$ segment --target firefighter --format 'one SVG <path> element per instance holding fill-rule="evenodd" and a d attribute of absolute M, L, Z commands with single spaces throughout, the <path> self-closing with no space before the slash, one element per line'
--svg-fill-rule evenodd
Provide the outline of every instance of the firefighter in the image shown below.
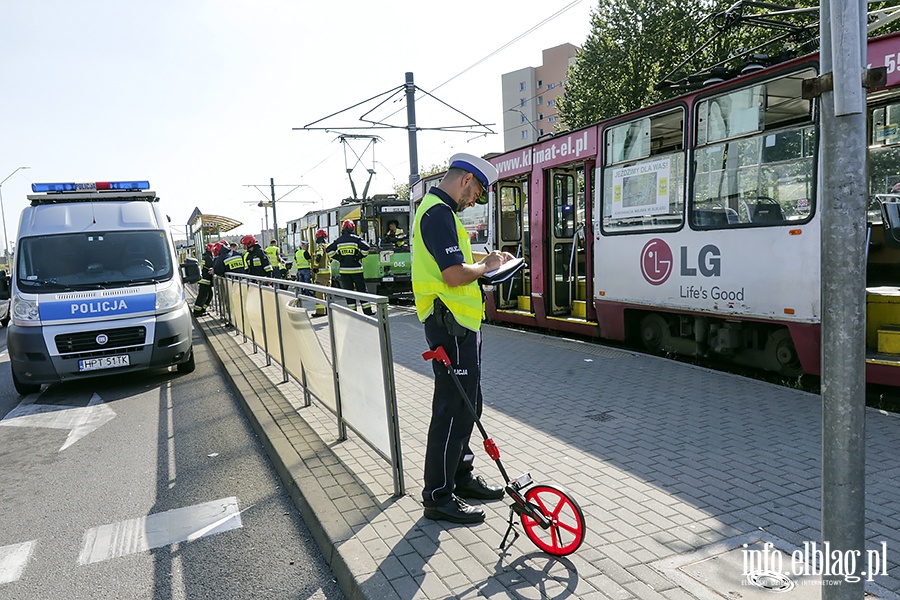
<path fill-rule="evenodd" d="M 273 268 L 269 261 L 268 254 L 262 249 L 253 235 L 245 235 L 241 240 L 241 244 L 248 250 L 244 256 L 244 264 L 247 274 L 260 277 L 273 277 Z"/>
<path fill-rule="evenodd" d="M 311 270 L 314 283 L 321 286 L 330 287 L 331 281 L 330 260 L 326 252 L 327 238 L 328 240 L 327 232 L 323 229 L 319 229 L 315 235 L 315 247 L 312 257 L 312 266 Z M 326 304 L 317 302 L 315 316 L 321 316 L 326 314 Z M 317 292 L 316 297 L 324 301 L 326 298 L 324 292 Z"/>
<path fill-rule="evenodd" d="M 339 263 L 340 282 L 343 289 L 365 293 L 367 292 L 364 278 L 362 260 L 369 253 L 370 246 L 355 233 L 355 223 L 351 220 L 345 220 L 342 224 L 341 235 L 337 238 L 327 247 L 326 251 L 330 257 L 336 259 Z M 371 303 L 363 302 L 362 307 L 365 314 L 375 314 Z M 348 306 L 355 307 L 357 302 L 354 298 L 347 298 Z"/>
<path fill-rule="evenodd" d="M 199 285 L 198 293 L 194 303 L 193 312 L 194 316 L 202 316 L 206 314 L 207 308 L 211 302 L 213 297 L 213 273 L 214 255 L 218 254 L 219 244 L 207 243 L 202 258 L 201 279 Z"/>

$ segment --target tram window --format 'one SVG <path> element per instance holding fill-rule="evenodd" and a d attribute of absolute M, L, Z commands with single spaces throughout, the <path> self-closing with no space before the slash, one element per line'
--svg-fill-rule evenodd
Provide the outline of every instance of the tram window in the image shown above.
<path fill-rule="evenodd" d="M 555 174 L 553 180 L 553 203 L 555 215 L 554 221 L 556 237 L 570 237 L 574 234 L 576 218 L 576 201 L 575 180 L 574 176 L 567 174 Z"/>
<path fill-rule="evenodd" d="M 813 170 L 814 130 L 811 125 L 698 148 L 695 153 L 695 171 L 693 185 L 693 201 L 689 211 L 691 225 L 698 229 L 746 226 L 791 225 L 806 220 L 812 213 L 814 175 Z"/>
<path fill-rule="evenodd" d="M 607 156 L 608 164 L 644 158 L 650 155 L 650 118 L 646 118 L 611 128 L 607 135 Z"/>
<path fill-rule="evenodd" d="M 763 130 L 765 123 L 765 85 L 758 85 L 702 101 L 698 109 L 698 144 L 705 144 Z"/>
<path fill-rule="evenodd" d="M 521 215 L 522 207 L 521 188 L 517 186 L 507 186 L 501 185 L 500 196 L 500 236 L 502 241 L 507 242 L 519 241 L 521 237 Z"/>
<path fill-rule="evenodd" d="M 605 134 L 607 152 L 602 177 L 602 198 L 602 229 L 605 234 L 636 232 L 680 227 L 683 221 L 685 166 L 683 136 L 684 110 L 679 108 L 665 113 L 644 118 L 609 129 Z M 628 159 L 627 144 L 619 144 L 624 139 L 642 139 L 643 131 L 648 133 L 645 155 L 638 160 Z"/>
<path fill-rule="evenodd" d="M 870 109 L 869 120 L 870 144 L 868 150 L 868 165 L 869 191 L 870 195 L 882 193 L 892 193 L 893 186 L 900 182 L 900 102 L 876 107 Z M 877 214 L 880 221 L 880 207 Z"/>

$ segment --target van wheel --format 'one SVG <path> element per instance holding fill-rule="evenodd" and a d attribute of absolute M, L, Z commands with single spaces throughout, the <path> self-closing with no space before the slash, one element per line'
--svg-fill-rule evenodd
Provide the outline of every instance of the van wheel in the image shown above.
<path fill-rule="evenodd" d="M 13 383 L 16 391 L 23 396 L 39 392 L 41 388 L 41 384 L 25 383 L 20 381 L 16 375 L 15 371 L 11 369 Z"/>
<path fill-rule="evenodd" d="M 195 361 L 193 351 L 191 348 L 189 359 L 186 361 L 177 365 L 177 371 L 180 373 L 192 373 L 195 369 Z"/>

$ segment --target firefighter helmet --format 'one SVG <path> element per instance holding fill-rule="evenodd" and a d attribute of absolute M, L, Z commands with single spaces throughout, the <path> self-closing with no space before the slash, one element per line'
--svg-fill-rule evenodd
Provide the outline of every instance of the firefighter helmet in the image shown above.
<path fill-rule="evenodd" d="M 241 244 L 248 248 L 258 243 L 256 239 L 253 235 L 244 235 L 241 240 Z"/>
<path fill-rule="evenodd" d="M 343 221 L 342 226 L 342 231 L 348 230 L 349 231 L 355 231 L 355 223 L 351 220 L 347 220 Z"/>
<path fill-rule="evenodd" d="M 316 233 L 316 239 L 323 239 L 321 238 L 327 239 L 328 236 L 326 231 L 323 229 L 319 229 Z"/>
<path fill-rule="evenodd" d="M 206 244 L 206 251 L 212 252 L 215 245 L 211 242 Z"/>
<path fill-rule="evenodd" d="M 207 246 L 212 255 L 212 256 L 216 257 L 219 255 L 221 246 L 217 243 L 215 244 L 208 244 Z"/>

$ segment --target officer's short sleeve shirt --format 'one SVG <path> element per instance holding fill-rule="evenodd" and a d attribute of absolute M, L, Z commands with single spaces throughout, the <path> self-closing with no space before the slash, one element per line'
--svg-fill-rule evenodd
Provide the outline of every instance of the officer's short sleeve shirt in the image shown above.
<path fill-rule="evenodd" d="M 438 196 L 443 202 L 432 207 L 423 214 L 420 225 L 423 242 L 428 251 L 436 261 L 441 271 L 454 265 L 465 263 L 465 258 L 459 246 L 459 242 L 454 214 L 456 203 L 443 191 L 434 187 L 429 190 L 429 193 Z"/>

